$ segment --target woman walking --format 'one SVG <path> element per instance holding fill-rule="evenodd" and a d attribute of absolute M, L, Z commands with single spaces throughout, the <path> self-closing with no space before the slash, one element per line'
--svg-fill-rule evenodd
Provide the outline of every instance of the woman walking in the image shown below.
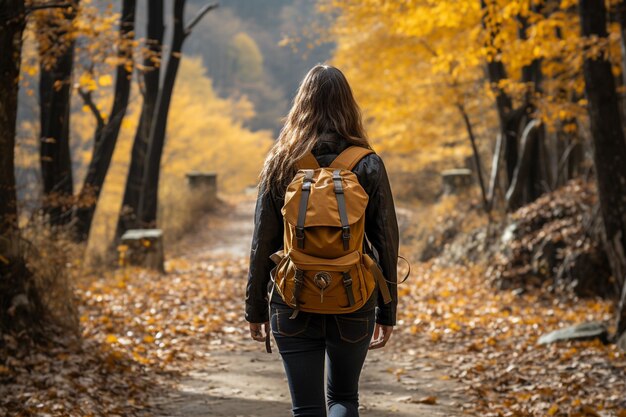
<path fill-rule="evenodd" d="M 389 340 L 396 321 L 397 293 L 396 289 L 399 236 L 394 204 L 386 171 L 382 159 L 372 151 L 364 131 L 359 109 L 346 78 L 339 69 L 326 65 L 316 65 L 303 79 L 279 137 L 267 156 L 260 179 L 246 293 L 246 317 L 253 340 L 269 342 L 270 329 L 282 358 L 289 385 L 294 416 L 331 417 L 358 416 L 358 381 L 368 349 L 382 348 Z M 325 366 L 327 370 L 327 394 L 323 391 Z"/>

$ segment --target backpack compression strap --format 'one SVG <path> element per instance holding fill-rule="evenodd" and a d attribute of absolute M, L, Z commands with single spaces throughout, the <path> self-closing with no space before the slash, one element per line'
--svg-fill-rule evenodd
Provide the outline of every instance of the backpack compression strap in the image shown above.
<path fill-rule="evenodd" d="M 342 180 L 340 173 L 340 169 L 334 169 L 333 174 L 334 190 L 338 206 L 338 210 L 342 227 L 343 248 L 346 252 L 349 248 L 349 242 L 351 236 L 346 204 L 343 187 Z"/>
<path fill-rule="evenodd" d="M 311 186 L 313 179 L 314 171 L 310 169 L 304 170 L 305 174 L 302 183 L 302 189 L 300 199 L 299 209 L 298 214 L 297 224 L 295 229 L 296 233 L 297 244 L 298 248 L 303 249 L 304 247 L 304 229 L 306 214 L 308 206 L 308 202 L 311 190 Z"/>
<path fill-rule="evenodd" d="M 359 146 L 354 145 L 347 148 L 336 157 L 331 164 L 330 167 L 343 169 L 352 170 L 361 159 L 367 155 L 375 152 L 371 149 L 366 148 Z"/>

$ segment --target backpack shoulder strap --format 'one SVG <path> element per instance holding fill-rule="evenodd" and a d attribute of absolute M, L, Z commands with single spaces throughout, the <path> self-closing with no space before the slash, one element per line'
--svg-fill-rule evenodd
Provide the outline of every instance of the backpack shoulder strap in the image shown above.
<path fill-rule="evenodd" d="M 296 164 L 297 168 L 300 169 L 315 169 L 320 168 L 320 166 L 315 157 L 311 152 L 307 152 Z"/>
<path fill-rule="evenodd" d="M 349 147 L 340 153 L 333 161 L 329 167 L 352 170 L 360 160 L 364 157 L 369 154 L 374 153 L 373 149 L 369 149 L 361 146 L 354 145 Z"/>

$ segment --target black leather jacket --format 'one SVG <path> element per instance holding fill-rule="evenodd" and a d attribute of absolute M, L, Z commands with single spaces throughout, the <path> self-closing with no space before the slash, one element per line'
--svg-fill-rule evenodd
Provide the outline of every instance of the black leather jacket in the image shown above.
<path fill-rule="evenodd" d="M 368 244 L 366 250 L 373 254 L 387 280 L 397 282 L 397 264 L 399 244 L 399 233 L 394 203 L 386 170 L 382 160 L 377 154 L 369 154 L 359 161 L 353 170 L 362 186 L 369 196 L 369 201 L 366 209 L 365 234 L 373 249 Z M 283 218 L 280 210 L 284 202 L 284 197 L 280 198 L 271 191 L 264 193 L 260 189 L 257 200 L 254 220 L 255 224 L 251 248 L 246 294 L 245 317 L 249 323 L 263 323 L 268 321 L 267 291 L 270 280 L 270 271 L 275 265 L 268 256 L 283 247 Z M 324 135 L 319 138 L 312 151 L 321 166 L 328 166 L 339 153 L 349 146 L 348 142 L 336 135 Z M 384 304 L 379 293 L 377 297 L 376 322 L 385 325 L 396 325 L 397 285 L 388 284 L 392 299 L 390 303 Z"/>

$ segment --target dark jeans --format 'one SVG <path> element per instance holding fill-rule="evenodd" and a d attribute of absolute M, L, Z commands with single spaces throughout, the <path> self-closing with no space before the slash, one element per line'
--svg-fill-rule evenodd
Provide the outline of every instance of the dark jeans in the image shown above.
<path fill-rule="evenodd" d="M 347 314 L 329 315 L 300 312 L 294 320 L 289 318 L 293 310 L 284 304 L 272 302 L 270 322 L 273 335 L 283 360 L 291 394 L 293 416 L 324 417 L 358 417 L 358 384 L 361 371 L 375 326 L 375 310 L 371 308 Z M 324 391 L 324 373 L 325 361 L 327 372 L 327 396 Z"/>

